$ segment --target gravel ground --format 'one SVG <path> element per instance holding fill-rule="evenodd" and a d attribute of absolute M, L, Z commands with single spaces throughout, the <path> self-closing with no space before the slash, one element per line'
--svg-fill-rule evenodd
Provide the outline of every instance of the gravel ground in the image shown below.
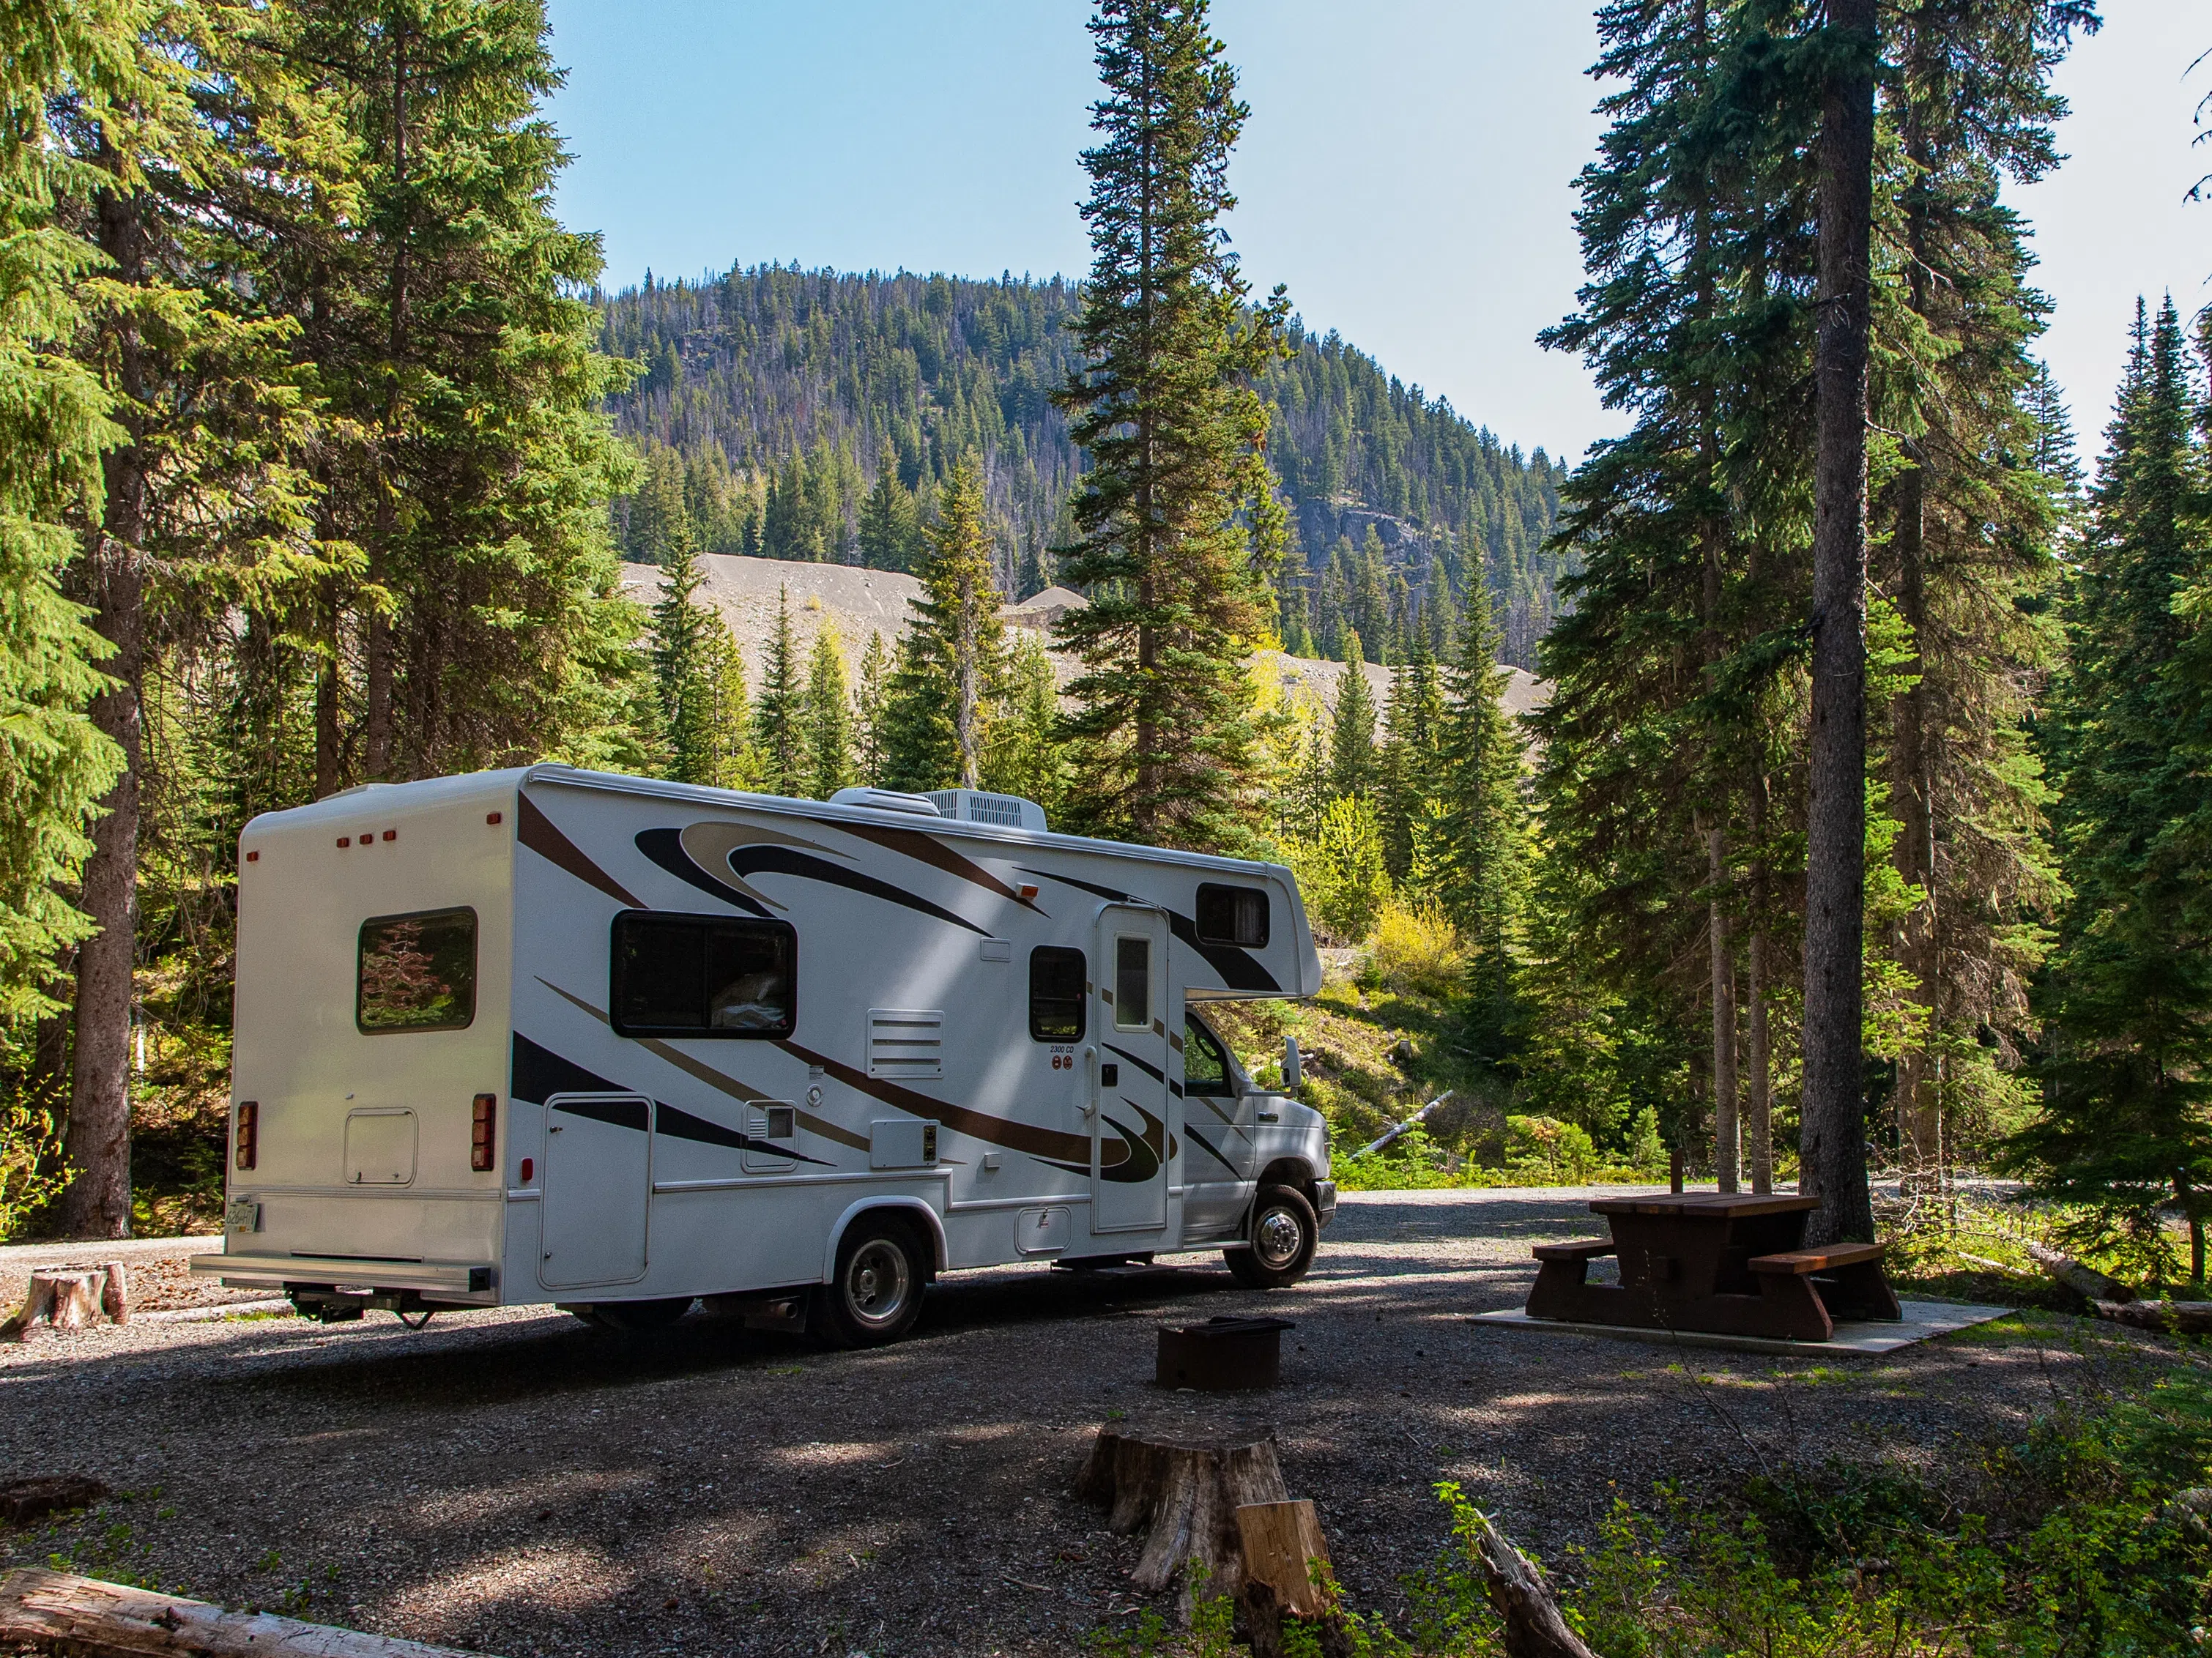
<path fill-rule="evenodd" d="M 2124 1384 L 2156 1350 L 2151 1340 L 2042 1314 L 1874 1359 L 1778 1358 L 1486 1328 L 1468 1315 L 1521 1302 L 1533 1274 L 1528 1243 L 1587 1231 L 1586 1191 L 1348 1193 L 1306 1284 L 1270 1297 L 1243 1290 L 1209 1257 L 1154 1276 L 1101 1280 L 1024 1268 L 958 1275 L 934 1287 L 915 1336 L 890 1350 L 848 1355 L 697 1315 L 656 1337 L 623 1341 L 544 1309 L 447 1315 L 417 1335 L 384 1315 L 329 1327 L 282 1316 L 108 1328 L 0 1349 L 0 1466 L 16 1474 L 85 1472 L 128 1494 L 54 1527 L 0 1533 L 0 1563 L 70 1554 L 81 1567 L 216 1600 L 497 1653 L 1063 1654 L 1141 1609 L 1126 1581 L 1137 1542 L 1110 1536 L 1069 1487 L 1099 1422 L 1266 1423 L 1276 1431 L 1291 1493 L 1316 1498 L 1340 1575 L 1356 1605 L 1386 1611 L 1402 1603 L 1399 1576 L 1432 1560 L 1448 1533 L 1433 1483 L 1456 1479 L 1526 1546 L 1555 1558 L 1612 1506 L 1671 1476 L 1696 1487 L 1795 1459 L 1892 1457 L 1935 1467 L 1967 1443 L 2016 1429 L 2057 1390 Z M 1293 1318 L 1279 1390 L 1243 1398 L 1161 1394 L 1149 1383 L 1158 1323 L 1259 1308 Z"/>

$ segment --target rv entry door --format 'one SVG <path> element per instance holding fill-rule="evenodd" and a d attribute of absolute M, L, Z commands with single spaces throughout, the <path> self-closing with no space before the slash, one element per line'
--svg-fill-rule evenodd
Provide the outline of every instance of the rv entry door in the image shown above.
<path fill-rule="evenodd" d="M 618 1284 L 636 1282 L 646 1272 L 652 1156 L 652 1105 L 635 1095 L 562 1094 L 546 1101 L 545 1167 L 542 1175 L 540 1282 L 548 1289 Z"/>
<path fill-rule="evenodd" d="M 1168 1169 L 1168 1021 L 1175 1013 L 1168 1005 L 1168 926 L 1164 913 L 1154 908 L 1115 904 L 1104 907 L 1100 914 L 1096 969 L 1099 1002 L 1091 1118 L 1094 1232 L 1100 1233 L 1160 1229 L 1166 1224 Z"/>

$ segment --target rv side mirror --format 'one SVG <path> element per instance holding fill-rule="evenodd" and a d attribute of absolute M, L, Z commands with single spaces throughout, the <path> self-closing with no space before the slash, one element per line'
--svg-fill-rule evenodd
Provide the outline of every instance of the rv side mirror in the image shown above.
<path fill-rule="evenodd" d="M 1284 1091 L 1295 1092 L 1302 1084 L 1303 1080 L 1301 1055 L 1295 1035 L 1286 1035 L 1282 1074 Z"/>

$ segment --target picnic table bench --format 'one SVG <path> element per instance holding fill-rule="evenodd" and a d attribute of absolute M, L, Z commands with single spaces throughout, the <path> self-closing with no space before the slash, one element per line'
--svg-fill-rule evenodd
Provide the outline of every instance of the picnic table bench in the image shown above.
<path fill-rule="evenodd" d="M 1896 1321 L 1903 1315 L 1882 1269 L 1883 1245 L 1859 1243 L 1802 1248 L 1806 1213 L 1819 1206 L 1815 1198 L 1784 1194 L 1692 1193 L 1594 1200 L 1589 1207 L 1608 1219 L 1610 1236 L 1534 1246 L 1540 1269 L 1525 1310 L 1530 1317 L 1567 1321 L 1809 1340 L 1830 1339 L 1837 1317 Z M 1589 1283 L 1589 1262 L 1611 1254 L 1620 1260 L 1619 1284 Z"/>

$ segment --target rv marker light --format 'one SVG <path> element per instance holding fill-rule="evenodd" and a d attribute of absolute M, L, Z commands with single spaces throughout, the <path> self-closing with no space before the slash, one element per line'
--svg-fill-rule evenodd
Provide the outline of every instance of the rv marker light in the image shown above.
<path fill-rule="evenodd" d="M 495 811 L 487 814 L 486 822 L 488 825 L 499 825 L 502 820 L 502 815 L 500 811 Z"/>
<path fill-rule="evenodd" d="M 534 1159 L 524 1157 L 520 1164 L 520 1175 L 521 1183 L 526 1186 L 532 1181 L 534 1173 Z"/>
<path fill-rule="evenodd" d="M 396 841 L 396 829 L 387 829 L 382 832 L 382 839 L 386 842 Z"/>
<path fill-rule="evenodd" d="M 489 1171 L 494 1168 L 494 1146 L 496 1096 L 483 1092 L 474 1096 L 472 1120 L 471 1164 L 472 1171 L 482 1172 Z"/>
<path fill-rule="evenodd" d="M 349 847 L 350 844 L 350 836 L 341 836 L 337 839 L 336 844 L 337 847 L 342 849 Z"/>

